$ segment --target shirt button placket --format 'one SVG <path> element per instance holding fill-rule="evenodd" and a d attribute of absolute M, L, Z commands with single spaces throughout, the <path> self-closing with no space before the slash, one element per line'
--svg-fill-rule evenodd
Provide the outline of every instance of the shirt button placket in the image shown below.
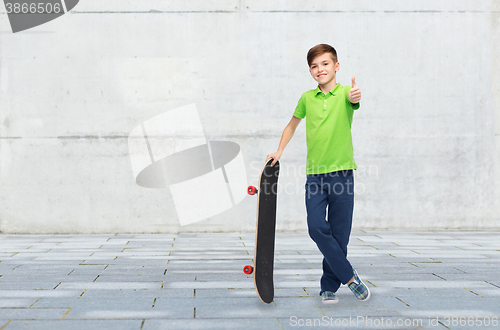
<path fill-rule="evenodd" d="M 324 103 L 324 110 L 326 110 L 327 105 L 327 101 L 325 98 Z"/>

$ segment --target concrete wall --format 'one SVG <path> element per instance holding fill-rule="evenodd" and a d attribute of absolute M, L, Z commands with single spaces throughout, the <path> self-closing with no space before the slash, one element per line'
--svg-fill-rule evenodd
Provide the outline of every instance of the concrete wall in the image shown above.
<path fill-rule="evenodd" d="M 318 43 L 330 43 L 337 49 L 341 65 L 337 81 L 346 86 L 353 74 L 363 93 L 360 110 L 355 113 L 353 128 L 355 158 L 357 162 L 354 228 L 386 229 L 500 228 L 500 1 L 466 1 L 342 1 L 338 0 L 302 1 L 227 0 L 217 1 L 164 1 L 82 0 L 70 14 L 25 32 L 12 34 L 6 14 L 0 14 L 0 230 L 5 233 L 77 233 L 215 231 L 254 231 L 256 198 L 248 197 L 232 209 L 201 222 L 180 227 L 169 189 L 146 189 L 135 184 L 128 153 L 127 136 L 134 127 L 153 116 L 190 103 L 196 104 L 208 140 L 229 140 L 240 144 L 247 168 L 248 184 L 255 184 L 266 155 L 276 150 L 282 131 L 292 114 L 300 94 L 317 86 L 309 74 L 305 58 L 307 50 Z M 306 230 L 304 199 L 305 123 L 301 124 L 283 155 L 278 212 L 278 230 Z"/>

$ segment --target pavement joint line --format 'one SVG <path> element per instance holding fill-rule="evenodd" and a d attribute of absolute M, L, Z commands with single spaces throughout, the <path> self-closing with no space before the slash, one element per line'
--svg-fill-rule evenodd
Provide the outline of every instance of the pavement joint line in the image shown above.
<path fill-rule="evenodd" d="M 400 245 L 394 242 L 390 242 L 393 244 L 397 246 L 401 246 Z"/>
<path fill-rule="evenodd" d="M 59 282 L 53 289 L 54 290 L 63 282 Z"/>
<path fill-rule="evenodd" d="M 398 258 L 397 257 L 389 253 L 388 255 L 394 258 Z"/>
<path fill-rule="evenodd" d="M 155 304 L 158 297 L 155 297 L 152 305 L 153 309 L 155 306 Z"/>
<path fill-rule="evenodd" d="M 86 289 L 84 289 L 78 298 L 79 300 L 81 298 L 86 291 Z"/>
<path fill-rule="evenodd" d="M 95 282 L 100 276 L 101 275 L 96 275 L 98 276 L 92 281 Z"/>
<path fill-rule="evenodd" d="M 196 307 L 194 307 L 194 309 L 193 318 L 196 319 Z"/>
<path fill-rule="evenodd" d="M 109 265 L 108 263 L 104 268 L 103 270 L 107 270 L 106 269 Z"/>
<path fill-rule="evenodd" d="M 70 306 L 69 308 L 64 314 L 61 319 L 61 320 L 65 320 L 64 319 L 72 309 Z"/>
<path fill-rule="evenodd" d="M 464 271 L 455 267 L 452 267 L 455 269 L 462 272 L 467 274 L 468 273 Z"/>
<path fill-rule="evenodd" d="M 500 288 L 500 286 L 497 285 L 492 283 L 485 280 L 483 281 L 498 288 Z"/>
<path fill-rule="evenodd" d="M 451 328 L 450 328 L 445 325 L 440 321 L 438 321 L 438 323 L 445 327 L 447 329 L 451 330 Z"/>
<path fill-rule="evenodd" d="M 283 328 L 279 320 L 279 318 L 276 318 L 277 321 L 279 326 L 280 326 L 280 329 L 283 330 Z"/>
<path fill-rule="evenodd" d="M 466 251 L 466 249 L 460 248 L 462 247 L 454 246 L 456 248 Z"/>
<path fill-rule="evenodd" d="M 418 268 L 421 268 L 419 266 L 414 264 L 415 263 L 409 262 L 408 261 L 409 264 Z"/>
<path fill-rule="evenodd" d="M 9 257 L 12 257 L 16 255 L 20 253 L 19 252 L 15 252 L 14 254 Z"/>
<path fill-rule="evenodd" d="M 194 289 L 193 296 L 193 298 L 196 298 L 196 289 Z"/>
<path fill-rule="evenodd" d="M 374 287 L 378 287 L 377 286 L 368 280 L 365 279 L 364 281 L 368 283 Z"/>
<path fill-rule="evenodd" d="M 2 330 L 13 320 L 9 319 L 1 328 L 0 326 L 0 330 Z"/>
<path fill-rule="evenodd" d="M 167 271 L 167 270 L 166 268 L 163 275 L 166 275 Z"/>
<path fill-rule="evenodd" d="M 140 330 L 142 330 L 145 322 L 145 319 L 142 319 L 142 324 L 141 322 Z"/>
<path fill-rule="evenodd" d="M 470 292 L 482 298 L 485 298 L 481 295 L 480 295 L 477 293 L 467 288 L 463 288 Z"/>
<path fill-rule="evenodd" d="M 76 270 L 74 268 L 71 272 L 70 270 L 70 273 L 67 274 L 69 275 Z"/>
<path fill-rule="evenodd" d="M 413 250 L 409 250 L 412 252 L 417 253 L 415 254 L 420 254 L 420 253 Z"/>
<path fill-rule="evenodd" d="M 327 316 L 326 315 L 319 306 L 318 308 L 323 315 L 323 316 Z"/>
<path fill-rule="evenodd" d="M 448 281 L 446 279 L 434 273 L 431 274 L 443 280 Z"/>
<path fill-rule="evenodd" d="M 401 299 L 395 296 L 393 297 L 395 298 L 407 306 L 410 307 L 410 305 L 405 302 Z"/>
<path fill-rule="evenodd" d="M 161 288 L 159 289 L 163 289 L 165 281 L 162 281 Z"/>
<path fill-rule="evenodd" d="M 358 241 L 365 242 L 359 238 L 356 239 L 360 240 Z"/>
<path fill-rule="evenodd" d="M 28 307 L 31 308 L 42 298 L 38 298 L 33 304 Z"/>

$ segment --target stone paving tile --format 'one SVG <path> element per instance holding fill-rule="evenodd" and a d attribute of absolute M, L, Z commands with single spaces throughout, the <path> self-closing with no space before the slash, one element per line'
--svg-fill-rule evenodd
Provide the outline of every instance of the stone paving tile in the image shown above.
<path fill-rule="evenodd" d="M 242 273 L 243 265 L 252 264 L 254 249 L 254 233 L 142 235 L 0 235 L 0 321 L 0 328 L 52 329 L 123 328 L 146 329 L 169 328 L 233 329 L 243 327 L 250 329 L 289 329 L 299 327 L 299 319 L 290 320 L 294 316 L 303 320 L 347 321 L 349 317 L 364 317 L 372 321 L 391 320 L 393 324 L 359 324 L 355 329 L 414 329 L 413 325 L 398 326 L 396 321 L 407 322 L 418 319 L 424 320 L 423 329 L 445 329 L 443 318 L 455 316 L 492 317 L 500 315 L 500 245 L 497 232 L 395 232 L 372 231 L 352 233 L 348 257 L 372 291 L 372 298 L 367 302 L 359 302 L 345 285 L 338 290 L 340 303 L 330 306 L 324 306 L 318 296 L 322 256 L 306 233 L 277 235 L 275 262 L 275 301 L 269 305 L 263 304 L 256 295 L 252 277 Z M 441 323 L 434 327 L 426 323 L 439 316 Z M 467 329 L 472 327 L 456 325 L 448 329 Z"/>
<path fill-rule="evenodd" d="M 9 330 L 25 329 L 28 330 L 44 330 L 48 329 L 55 330 L 65 330 L 70 329 L 74 330 L 83 329 L 101 329 L 105 330 L 109 329 L 132 330 L 140 329 L 143 321 L 141 320 L 39 320 L 35 321 L 31 320 L 25 321 L 10 321 L 4 329 Z"/>
<path fill-rule="evenodd" d="M 33 304 L 34 299 L 20 299 L 6 298 L 2 297 L 1 299 L 0 297 L 0 308 L 9 307 L 26 307 L 26 308 Z"/>
<path fill-rule="evenodd" d="M 68 312 L 69 308 L 0 308 L 0 319 L 22 320 L 37 319 L 62 319 L 65 315 Z"/>
<path fill-rule="evenodd" d="M 51 290 L 56 288 L 61 282 L 57 280 L 42 282 L 34 281 L 36 282 L 28 281 L 23 281 L 21 278 L 14 282 L 10 281 L 4 282 L 0 280 L 0 290 Z"/>
<path fill-rule="evenodd" d="M 242 318 L 234 319 L 219 319 L 210 318 L 206 319 L 175 320 L 146 320 L 142 329 L 147 330 L 184 329 L 195 329 L 212 330 L 227 329 L 232 330 L 236 329 L 255 330 L 264 330 L 262 329 L 277 330 L 282 329 L 277 318 L 264 318 L 258 319 L 252 318 L 240 319 Z"/>
<path fill-rule="evenodd" d="M 91 299 L 82 297 L 66 298 L 42 298 L 36 301 L 32 306 L 38 308 L 56 308 L 72 307 L 72 309 L 99 310 L 141 309 L 148 309 L 153 305 L 154 298 L 142 297 L 133 297 L 133 299 L 116 299 L 112 297 L 96 299 Z"/>
<path fill-rule="evenodd" d="M 221 318 L 248 318 L 255 317 L 257 314 L 259 318 L 277 317 L 281 317 L 295 314 L 303 317 L 309 315 L 316 317 L 321 317 L 322 313 L 314 303 L 309 303 L 307 300 L 311 301 L 311 298 L 300 298 L 302 303 L 295 306 L 283 304 L 280 308 L 278 303 L 264 304 L 259 299 L 247 298 L 196 298 L 196 314 L 197 318 L 210 318 L 214 317 Z"/>
<path fill-rule="evenodd" d="M 60 284 L 57 288 L 58 289 L 66 290 L 70 289 L 108 289 L 121 290 L 144 289 L 158 289 L 161 285 L 161 281 L 153 282 L 146 282 L 130 281 L 128 282 L 65 282 Z"/>
<path fill-rule="evenodd" d="M 255 298 L 256 294 L 255 288 L 251 287 L 252 288 L 238 289 L 195 289 L 191 291 L 191 297 L 202 298 Z"/>
<path fill-rule="evenodd" d="M 132 289 L 128 290 L 98 289 L 86 289 L 83 295 L 82 294 L 82 299 L 101 299 L 105 298 L 124 299 L 132 299 L 146 297 L 153 299 L 157 297 L 174 298 L 189 298 L 193 297 L 194 293 L 194 289 L 188 288 L 190 289 L 158 289 L 154 290 L 150 289 Z M 76 297 L 80 296 L 83 292 L 81 290 Z"/>
<path fill-rule="evenodd" d="M 74 290 L 62 290 L 57 287 L 57 290 L 28 290 L 24 289 L 20 290 L 0 290 L 0 297 L 5 298 L 24 298 L 28 297 L 33 298 L 33 297 L 37 298 L 46 297 L 78 297 L 82 291 Z"/>

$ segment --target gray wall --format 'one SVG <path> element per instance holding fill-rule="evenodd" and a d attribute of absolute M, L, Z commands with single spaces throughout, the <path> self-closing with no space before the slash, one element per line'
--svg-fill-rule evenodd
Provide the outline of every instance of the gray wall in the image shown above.
<path fill-rule="evenodd" d="M 354 228 L 401 229 L 500 228 L 500 1 L 331 1 L 275 1 L 253 0 L 193 1 L 162 1 L 82 0 L 70 14 L 25 32 L 12 34 L 6 14 L 0 14 L 0 230 L 5 233 L 93 233 L 116 232 L 254 231 L 256 199 L 249 196 L 232 209 L 204 221 L 180 227 L 169 189 L 146 189 L 135 184 L 128 153 L 127 136 L 134 127 L 153 116 L 190 103 L 196 104 L 208 141 L 229 140 L 240 144 L 247 168 L 248 184 L 255 184 L 266 155 L 276 150 L 282 131 L 292 114 L 300 94 L 317 86 L 309 74 L 305 58 L 307 50 L 318 43 L 331 43 L 339 52 L 340 69 L 337 81 L 346 86 L 353 74 L 362 92 L 361 109 L 355 113 L 352 131 L 357 164 Z M 278 230 L 306 230 L 304 199 L 305 126 L 302 122 L 282 157 L 281 189 L 278 208 Z"/>

